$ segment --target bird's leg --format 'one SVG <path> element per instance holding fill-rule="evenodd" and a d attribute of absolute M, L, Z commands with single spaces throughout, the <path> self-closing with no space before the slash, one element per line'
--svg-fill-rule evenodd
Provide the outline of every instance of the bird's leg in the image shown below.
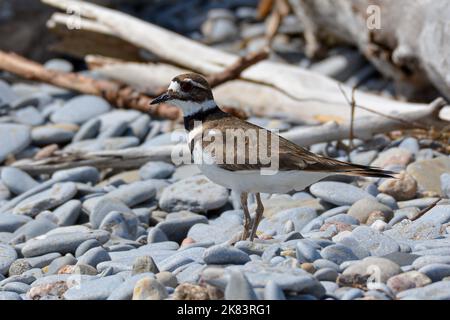
<path fill-rule="evenodd" d="M 250 230 L 250 225 L 251 219 L 250 214 L 248 210 L 247 197 L 248 199 L 248 193 L 244 192 L 242 192 L 240 197 L 241 201 L 241 205 L 244 213 L 244 229 L 242 237 L 242 240 L 246 240 L 248 238 Z"/>
<path fill-rule="evenodd" d="M 263 215 L 264 209 L 260 196 L 260 193 L 256 193 L 255 195 L 257 204 L 256 213 L 253 224 L 252 231 L 250 237 L 250 241 L 253 241 L 255 237 L 258 226 Z"/>

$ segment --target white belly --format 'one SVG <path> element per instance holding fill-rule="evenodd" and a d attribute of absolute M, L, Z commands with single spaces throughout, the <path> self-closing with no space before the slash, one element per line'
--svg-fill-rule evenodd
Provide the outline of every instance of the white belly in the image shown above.
<path fill-rule="evenodd" d="M 293 190 L 299 191 L 304 189 L 316 182 L 330 175 L 329 173 L 296 171 L 280 171 L 273 175 L 262 175 L 260 171 L 228 171 L 214 165 L 199 165 L 200 171 L 212 181 L 227 188 L 231 189 L 239 193 L 241 192 L 256 193 L 267 193 L 271 194 L 278 193 L 286 193 Z"/>
<path fill-rule="evenodd" d="M 279 171 L 275 174 L 267 175 L 262 174 L 261 171 L 228 171 L 210 163 L 214 163 L 209 154 L 204 153 L 197 143 L 194 147 L 193 156 L 194 163 L 196 163 L 203 174 L 209 178 L 213 182 L 238 192 L 259 193 L 267 193 L 271 194 L 278 193 L 286 193 L 295 190 L 300 191 L 306 188 L 312 184 L 330 175 L 329 173 L 318 172 L 292 171 Z"/>

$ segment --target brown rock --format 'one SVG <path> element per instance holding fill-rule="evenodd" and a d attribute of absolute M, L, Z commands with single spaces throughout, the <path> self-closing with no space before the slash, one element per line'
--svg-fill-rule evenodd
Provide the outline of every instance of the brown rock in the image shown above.
<path fill-rule="evenodd" d="M 181 243 L 181 246 L 183 246 L 195 243 L 195 240 L 189 237 L 185 238 Z"/>
<path fill-rule="evenodd" d="M 411 162 L 412 156 L 411 152 L 405 149 L 401 148 L 392 148 L 380 153 L 376 159 L 372 163 L 373 166 L 385 168 L 384 167 L 395 165 L 405 166 Z"/>
<path fill-rule="evenodd" d="M 386 217 L 384 213 L 380 211 L 374 211 L 370 213 L 366 222 L 367 225 L 372 225 L 375 221 L 380 220 L 386 222 Z"/>
<path fill-rule="evenodd" d="M 424 274 L 420 272 L 416 271 L 411 271 L 396 275 L 390 278 L 387 282 L 388 287 L 396 293 L 406 290 L 425 286 L 431 283 L 431 279 Z"/>
<path fill-rule="evenodd" d="M 64 281 L 59 281 L 51 283 L 45 284 L 44 284 L 33 287 L 27 293 L 28 297 L 34 300 L 38 300 L 45 296 L 54 296 L 58 298 L 58 299 L 62 299 L 64 294 L 68 289 L 67 283 Z"/>
<path fill-rule="evenodd" d="M 415 198 L 417 191 L 417 183 L 415 179 L 404 171 L 402 171 L 398 177 L 398 179 L 387 179 L 379 186 L 378 190 L 386 194 L 390 195 L 399 201 L 409 200 Z"/>
<path fill-rule="evenodd" d="M 139 280 L 136 284 L 134 288 L 132 300 L 162 300 L 167 298 L 168 296 L 166 288 L 157 280 L 149 277 L 146 277 Z"/>
<path fill-rule="evenodd" d="M 313 274 L 317 271 L 313 264 L 311 263 L 305 262 L 307 263 L 303 263 L 300 265 L 301 269 L 302 269 L 308 272 L 309 273 Z"/>
<path fill-rule="evenodd" d="M 329 227 L 333 225 L 336 226 L 338 232 L 346 231 L 350 231 L 352 230 L 352 226 L 351 225 L 336 221 L 331 221 L 333 222 L 328 222 L 323 224 L 319 230 L 322 231 L 326 231 Z"/>
<path fill-rule="evenodd" d="M 205 287 L 198 285 L 187 283 L 182 283 L 176 288 L 173 296 L 174 300 L 210 300 L 210 297 L 208 293 L 208 289 Z"/>
<path fill-rule="evenodd" d="M 430 191 L 436 193 L 440 195 L 442 194 L 440 183 L 440 176 L 446 172 L 450 172 L 450 157 L 442 156 L 429 160 L 417 161 L 411 164 L 407 168 L 407 173 L 409 174 L 417 181 L 420 191 Z"/>

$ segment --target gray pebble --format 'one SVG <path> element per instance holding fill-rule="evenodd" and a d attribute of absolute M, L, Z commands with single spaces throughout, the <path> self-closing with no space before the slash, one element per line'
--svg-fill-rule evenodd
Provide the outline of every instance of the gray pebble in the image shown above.
<path fill-rule="evenodd" d="M 1 244 L 0 242 L 0 274 L 5 275 L 7 274 L 10 267 L 13 262 L 17 259 L 17 255 L 16 250 L 12 247 L 6 244 Z"/>
<path fill-rule="evenodd" d="M 145 165 L 141 167 L 139 171 L 139 175 L 142 180 L 155 179 L 163 179 L 168 178 L 172 175 L 175 170 L 175 166 L 173 164 L 160 161 L 150 161 L 152 162 L 147 162 Z"/>
<path fill-rule="evenodd" d="M 17 195 L 19 195 L 33 188 L 39 184 L 29 175 L 25 172 L 19 169 L 11 167 L 4 167 L 1 171 L 1 178 L 2 182 L 6 185 L 11 192 Z"/>
<path fill-rule="evenodd" d="M 98 264 L 105 261 L 109 261 L 111 260 L 110 256 L 106 250 L 99 246 L 90 249 L 78 258 L 78 264 L 82 264 L 89 265 L 95 268 L 96 268 Z"/>
<path fill-rule="evenodd" d="M 247 278 L 243 273 L 236 271 L 230 273 L 231 274 L 225 289 L 225 300 L 257 300 L 257 296 Z"/>
<path fill-rule="evenodd" d="M 335 244 L 337 245 L 332 245 L 328 246 L 323 249 L 322 249 L 320 253 L 323 258 L 331 261 L 337 264 L 340 264 L 346 261 L 353 260 L 358 260 L 358 258 L 353 252 L 351 249 L 345 246 L 340 244 Z"/>
<path fill-rule="evenodd" d="M 111 108 L 108 102 L 102 98 L 96 96 L 86 95 L 79 95 L 66 102 L 63 107 L 59 109 L 51 115 L 52 122 L 57 123 L 68 123 L 81 124 L 101 114 L 108 112 Z"/>
<path fill-rule="evenodd" d="M 347 205 L 351 205 L 357 201 L 364 198 L 370 198 L 374 199 L 374 197 L 368 193 L 361 189 L 351 185 L 345 183 L 337 182 L 326 181 L 313 184 L 310 188 L 310 192 L 315 196 L 333 204 L 340 206 Z"/>
<path fill-rule="evenodd" d="M 4 123 L 0 123 L 0 145 L 2 146 L 0 149 L 0 163 L 2 163 L 9 155 L 13 155 L 25 149 L 31 142 L 31 131 L 29 127 L 25 125 Z"/>
<path fill-rule="evenodd" d="M 206 264 L 244 264 L 250 260 L 248 254 L 236 248 L 231 246 L 221 245 L 216 245 L 206 249 L 204 253 L 203 258 Z"/>

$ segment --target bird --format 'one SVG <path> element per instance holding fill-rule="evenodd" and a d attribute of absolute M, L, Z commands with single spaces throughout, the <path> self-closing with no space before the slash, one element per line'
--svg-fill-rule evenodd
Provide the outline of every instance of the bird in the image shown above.
<path fill-rule="evenodd" d="M 263 216 L 264 208 L 260 193 L 275 194 L 282 194 L 296 190 L 300 191 L 327 177 L 338 174 L 354 176 L 382 178 L 394 178 L 394 172 L 383 170 L 379 168 L 349 163 L 313 153 L 307 149 L 292 142 L 275 133 L 236 117 L 222 110 L 215 102 L 211 88 L 207 80 L 202 75 L 195 73 L 185 73 L 172 78 L 167 90 L 149 103 L 153 105 L 166 102 L 177 107 L 183 112 L 184 126 L 188 133 L 188 143 L 193 161 L 204 175 L 211 181 L 234 191 L 240 195 L 241 206 L 244 212 L 242 240 L 254 241 L 258 226 Z M 255 214 L 252 220 L 248 206 L 248 194 L 254 194 L 256 202 Z M 244 134 L 239 144 L 229 132 L 239 132 Z M 234 143 L 230 143 L 226 138 L 231 136 Z M 278 164 L 269 163 L 268 158 Z M 215 142 L 215 148 L 210 146 Z"/>

